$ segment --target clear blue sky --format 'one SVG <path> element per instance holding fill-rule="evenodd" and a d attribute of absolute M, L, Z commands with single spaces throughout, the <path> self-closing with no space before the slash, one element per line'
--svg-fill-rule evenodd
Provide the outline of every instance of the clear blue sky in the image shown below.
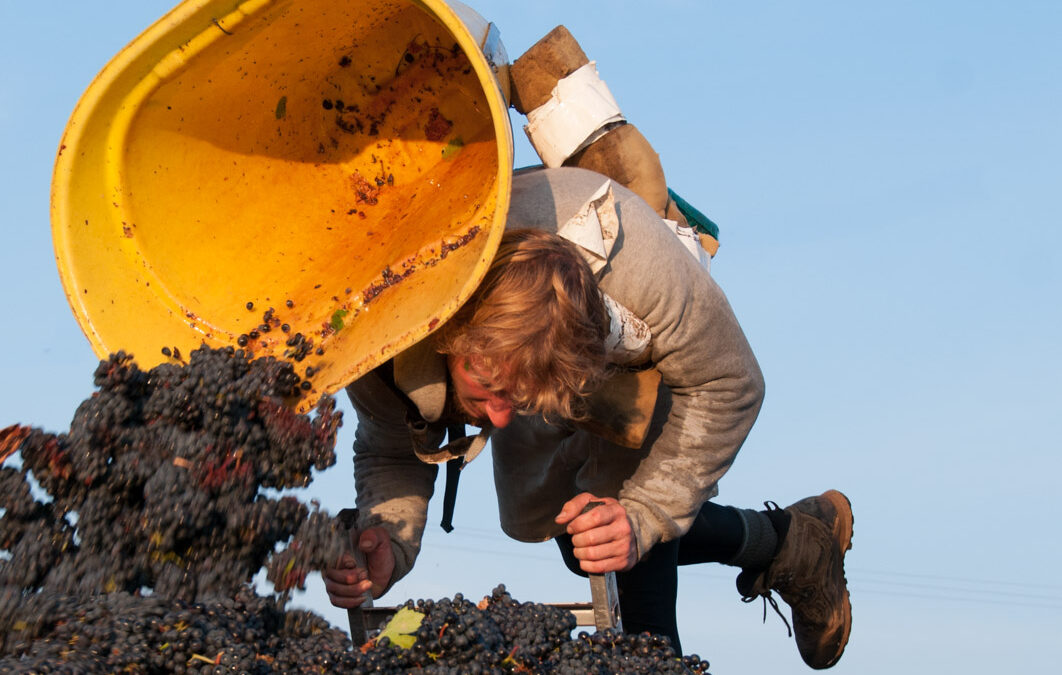
<path fill-rule="evenodd" d="M 856 510 L 855 539 L 847 564 L 855 621 L 851 644 L 836 673 L 1051 672 L 1061 663 L 1062 551 L 1058 542 L 1062 359 L 1062 5 L 1055 1 L 731 2 L 688 0 L 637 2 L 479 0 L 468 3 L 497 25 L 513 59 L 558 23 L 566 24 L 597 65 L 625 112 L 657 148 L 672 186 L 722 226 L 722 246 L 712 271 L 727 292 L 765 371 L 769 393 L 758 423 L 721 488 L 720 502 L 752 507 L 768 499 L 784 504 L 834 486 L 848 493 Z M 9 158 L 0 173 L 0 291 L 2 299 L 0 427 L 16 422 L 64 431 L 78 402 L 90 393 L 95 358 L 68 309 L 56 272 L 49 229 L 48 192 L 58 139 L 79 96 L 110 57 L 171 6 L 170 0 L 37 3 L 0 0 L 0 146 Z M 498 531 L 489 461 L 481 458 L 464 475 L 453 534 L 430 527 L 421 563 L 382 603 L 463 593 L 476 597 L 505 581 L 519 600 L 588 601 L 588 586 L 563 568 L 552 546 L 510 542 Z M 680 611 L 685 650 L 709 658 L 716 673 L 795 673 L 805 670 L 781 622 L 738 600 L 729 568 L 705 566 L 682 571 Z M 332 511 L 353 503 L 349 451 L 355 419 L 350 411 L 339 441 L 340 464 L 313 483 L 312 492 Z M 300 601 L 343 625 L 316 585 Z M 517 125 L 518 166 L 535 161 Z"/>

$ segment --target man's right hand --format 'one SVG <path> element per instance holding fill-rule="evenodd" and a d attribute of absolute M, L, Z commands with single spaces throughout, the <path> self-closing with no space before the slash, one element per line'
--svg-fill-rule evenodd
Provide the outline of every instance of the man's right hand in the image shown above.
<path fill-rule="evenodd" d="M 362 531 L 358 537 L 357 546 L 364 555 L 367 569 L 358 567 L 353 555 L 345 553 L 336 566 L 323 570 L 322 575 L 329 598 L 334 606 L 346 609 L 357 607 L 365 602 L 369 593 L 375 598 L 381 595 L 389 582 L 393 573 L 395 562 L 389 534 L 383 527 L 372 527 Z"/>

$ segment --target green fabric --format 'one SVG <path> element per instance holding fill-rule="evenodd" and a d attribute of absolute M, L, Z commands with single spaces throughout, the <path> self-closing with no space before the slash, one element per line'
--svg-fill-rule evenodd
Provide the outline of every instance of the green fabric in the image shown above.
<path fill-rule="evenodd" d="M 719 239 L 719 227 L 715 223 L 672 190 L 668 188 L 669 197 L 674 201 L 678 209 L 686 218 L 689 224 L 699 232 L 710 235 L 717 240 Z"/>

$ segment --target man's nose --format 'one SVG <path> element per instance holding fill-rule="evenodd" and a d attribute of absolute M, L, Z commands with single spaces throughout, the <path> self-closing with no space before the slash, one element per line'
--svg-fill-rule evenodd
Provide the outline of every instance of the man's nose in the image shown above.
<path fill-rule="evenodd" d="M 499 429 L 503 428 L 509 424 L 513 415 L 513 408 L 511 403 L 503 397 L 492 397 L 485 402 L 485 411 L 490 421 L 494 428 Z"/>

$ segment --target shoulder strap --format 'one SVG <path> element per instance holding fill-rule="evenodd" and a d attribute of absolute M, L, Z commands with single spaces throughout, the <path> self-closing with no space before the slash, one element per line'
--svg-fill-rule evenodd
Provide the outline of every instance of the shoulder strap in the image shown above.
<path fill-rule="evenodd" d="M 446 425 L 447 436 L 445 445 L 433 452 L 428 450 L 424 437 L 428 429 L 428 422 L 421 416 L 418 406 L 395 384 L 393 360 L 389 360 L 377 369 L 380 379 L 405 405 L 407 412 L 407 424 L 415 452 L 420 460 L 434 464 L 445 460 L 446 466 L 442 519 L 440 525 L 445 532 L 449 533 L 454 529 L 452 523 L 461 469 L 466 461 L 465 455 L 474 439 L 466 439 L 465 425 L 460 423 L 450 423 Z"/>

